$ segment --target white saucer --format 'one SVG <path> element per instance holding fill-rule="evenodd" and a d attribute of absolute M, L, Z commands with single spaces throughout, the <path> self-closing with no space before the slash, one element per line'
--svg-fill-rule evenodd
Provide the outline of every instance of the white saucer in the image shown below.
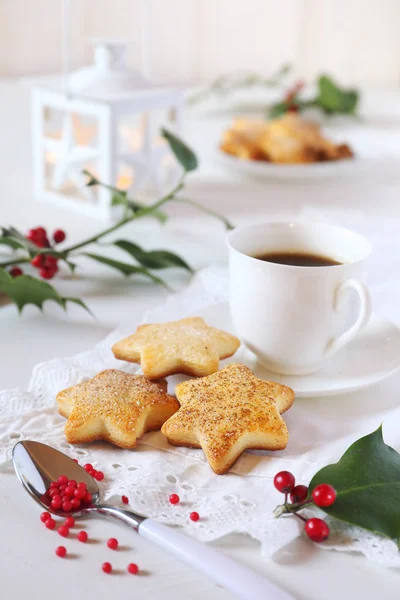
<path fill-rule="evenodd" d="M 217 151 L 217 158 L 220 164 L 232 171 L 241 173 L 248 176 L 263 179 L 295 181 L 300 180 L 315 180 L 348 176 L 353 177 L 362 174 L 371 167 L 371 161 L 359 159 L 352 159 L 337 161 L 329 161 L 317 163 L 301 164 L 282 164 L 251 160 L 242 159 L 225 153 L 221 151 Z"/>
<path fill-rule="evenodd" d="M 303 376 L 289 376 L 277 374 L 261 366 L 257 361 L 257 357 L 243 345 L 234 356 L 223 362 L 227 364 L 231 362 L 240 362 L 250 367 L 259 378 L 278 381 L 291 387 L 298 397 L 320 397 L 347 393 L 368 387 L 388 377 L 397 371 L 400 366 L 400 330 L 397 326 L 383 318 L 373 315 L 368 324 L 357 336 L 353 341 L 327 362 L 323 369 L 314 374 Z M 228 303 L 220 303 L 208 307 L 195 313 L 204 318 L 208 324 L 235 334 Z"/>

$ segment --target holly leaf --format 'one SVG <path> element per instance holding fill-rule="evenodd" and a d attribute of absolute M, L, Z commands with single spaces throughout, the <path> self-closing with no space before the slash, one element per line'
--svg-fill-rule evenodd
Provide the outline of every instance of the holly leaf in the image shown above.
<path fill-rule="evenodd" d="M 7 237 L 11 236 L 12 237 L 18 238 L 22 240 L 26 239 L 24 235 L 18 230 L 11 226 L 9 228 L 3 227 L 1 227 L 1 232 L 2 236 Z"/>
<path fill-rule="evenodd" d="M 81 299 L 60 296 L 53 286 L 46 282 L 27 275 L 23 275 L 13 279 L 4 269 L 0 269 L 0 291 L 10 298 L 17 306 L 20 313 L 21 313 L 25 305 L 32 304 L 43 310 L 43 303 L 47 300 L 53 300 L 65 310 L 67 302 L 72 302 L 79 305 L 92 314 L 90 310 Z"/>
<path fill-rule="evenodd" d="M 337 497 L 333 505 L 323 509 L 326 513 L 346 522 L 385 536 L 394 540 L 400 545 L 400 454 L 384 442 L 381 426 L 377 430 L 353 443 L 336 464 L 328 465 L 317 472 L 310 483 L 309 490 L 321 483 L 329 483 L 336 489 Z"/>
<path fill-rule="evenodd" d="M 34 243 L 29 240 L 20 232 L 16 229 L 12 227 L 7 228 L 3 227 L 1 229 L 1 236 L 0 240 L 2 240 L 0 243 L 11 247 L 14 249 L 23 249 L 27 251 L 32 256 L 37 253 L 38 247 Z"/>
<path fill-rule="evenodd" d="M 358 103 L 358 92 L 355 90 L 347 90 L 340 88 L 330 77 L 323 75 L 318 78 L 318 94 L 314 102 L 318 106 L 328 113 L 341 113 L 354 114 Z"/>
<path fill-rule="evenodd" d="M 83 172 L 82 173 L 88 177 L 88 179 L 85 183 L 85 186 L 88 187 L 95 186 L 100 184 L 100 181 L 89 171 L 85 169 L 81 171 Z"/>
<path fill-rule="evenodd" d="M 26 249 L 25 245 L 18 240 L 14 238 L 10 237 L 5 237 L 1 236 L 0 239 L 0 245 L 5 245 L 13 249 Z"/>
<path fill-rule="evenodd" d="M 104 256 L 91 253 L 84 253 L 82 254 L 98 262 L 106 265 L 115 269 L 119 271 L 126 276 L 134 274 L 140 274 L 144 275 L 149 278 L 153 281 L 169 289 L 169 286 L 160 278 L 152 274 L 147 268 L 138 266 L 108 258 Z"/>
<path fill-rule="evenodd" d="M 114 245 L 127 252 L 137 260 L 142 265 L 150 269 L 162 269 L 174 267 L 183 268 L 192 273 L 194 272 L 187 262 L 179 256 L 171 252 L 163 250 L 146 251 L 138 245 L 126 240 L 117 240 Z"/>
<path fill-rule="evenodd" d="M 177 160 L 181 165 L 186 172 L 193 171 L 198 167 L 198 161 L 196 156 L 192 150 L 181 140 L 173 134 L 166 129 L 162 128 L 161 132 L 162 136 L 166 139 L 174 155 Z"/>
<path fill-rule="evenodd" d="M 282 101 L 271 106 L 268 110 L 268 117 L 272 119 L 278 118 L 279 117 L 286 113 L 288 108 L 288 103 L 284 101 Z"/>

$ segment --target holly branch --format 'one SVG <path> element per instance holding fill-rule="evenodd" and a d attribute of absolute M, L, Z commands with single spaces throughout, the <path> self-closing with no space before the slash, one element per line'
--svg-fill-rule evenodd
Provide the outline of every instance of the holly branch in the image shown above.
<path fill-rule="evenodd" d="M 315 108 L 321 110 L 325 115 L 342 114 L 356 116 L 359 99 L 359 92 L 355 89 L 344 89 L 339 84 L 326 74 L 321 74 L 315 81 L 316 92 L 314 97 L 304 97 L 304 81 L 298 81 L 286 90 L 282 99 L 266 107 L 266 116 L 270 119 L 277 118 L 288 112 L 300 112 L 309 108 Z M 243 70 L 225 74 L 218 77 L 208 85 L 198 90 L 189 97 L 189 104 L 194 105 L 205 101 L 210 98 L 223 99 L 228 98 L 237 91 L 249 89 L 266 87 L 271 88 L 282 87 L 286 83 L 287 75 L 293 70 L 290 64 L 283 64 L 270 78 L 252 71 Z"/>
<path fill-rule="evenodd" d="M 200 89 L 191 94 L 188 99 L 189 105 L 195 105 L 213 97 L 222 99 L 228 97 L 233 93 L 239 90 L 261 87 L 273 88 L 279 86 L 291 70 L 291 66 L 285 62 L 275 73 L 268 77 L 249 70 L 240 70 L 230 73 L 224 74 L 216 78 L 211 84 Z"/>
<path fill-rule="evenodd" d="M 381 426 L 376 430 L 357 440 L 347 449 L 338 462 L 325 466 L 314 475 L 308 486 L 296 484 L 294 475 L 286 470 L 275 474 L 274 487 L 284 495 L 284 503 L 274 510 L 274 517 L 293 515 L 303 521 L 305 534 L 314 542 L 321 542 L 327 539 L 330 532 L 328 524 L 318 516 L 310 518 L 308 509 L 305 518 L 300 512 L 313 506 L 317 507 L 333 518 L 392 539 L 400 547 L 400 454 L 384 442 Z"/>
<path fill-rule="evenodd" d="M 183 170 L 179 180 L 169 192 L 148 206 L 128 197 L 127 192 L 103 183 L 87 171 L 83 171 L 88 177 L 87 186 L 101 186 L 106 188 L 112 193 L 112 205 L 123 207 L 123 216 L 115 224 L 84 240 L 63 248 L 58 247 L 67 239 L 64 230 L 55 230 L 51 242 L 45 229 L 41 227 L 33 228 L 25 235 L 13 227 L 0 227 L 0 244 L 11 249 L 12 253 L 6 260 L 0 263 L 0 291 L 16 304 L 20 313 L 26 304 L 33 304 L 41 308 L 46 300 L 53 300 L 65 309 L 67 302 L 73 302 L 89 310 L 81 299 L 60 296 L 55 288 L 46 281 L 53 278 L 57 273 L 61 263 L 74 272 L 76 268 L 75 257 L 83 256 L 114 269 L 126 276 L 137 275 L 145 276 L 153 282 L 168 287 L 164 280 L 153 272 L 172 267 L 181 268 L 193 274 L 193 269 L 184 258 L 167 250 L 159 249 L 147 251 L 131 240 L 118 239 L 110 243 L 128 255 L 129 262 L 124 262 L 96 252 L 87 251 L 87 247 L 97 243 L 131 222 L 147 216 L 165 223 L 168 217 L 162 209 L 166 204 L 173 201 L 188 204 L 213 216 L 223 222 L 227 229 L 234 228 L 226 218 L 179 194 L 184 187 L 187 175 L 198 167 L 197 156 L 184 142 L 168 131 L 162 129 L 162 135 L 167 141 L 173 154 Z M 25 273 L 22 267 L 28 264 L 38 270 L 39 278 Z"/>
<path fill-rule="evenodd" d="M 267 108 L 267 116 L 270 118 L 276 118 L 288 112 L 299 112 L 308 108 L 317 108 L 327 115 L 340 114 L 346 114 L 355 117 L 359 99 L 359 94 L 357 90 L 341 88 L 333 79 L 326 75 L 322 75 L 318 77 L 316 84 L 317 92 L 313 98 L 302 98 L 302 92 L 305 82 L 299 81 L 285 93 L 284 99 Z"/>

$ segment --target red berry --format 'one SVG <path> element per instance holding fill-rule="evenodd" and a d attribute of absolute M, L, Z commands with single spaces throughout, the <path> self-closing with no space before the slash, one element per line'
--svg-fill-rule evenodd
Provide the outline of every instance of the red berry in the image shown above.
<path fill-rule="evenodd" d="M 72 510 L 72 505 L 70 500 L 68 499 L 63 501 L 62 508 L 63 512 L 68 512 Z"/>
<path fill-rule="evenodd" d="M 305 524 L 304 529 L 308 537 L 313 541 L 318 543 L 322 542 L 328 538 L 330 530 L 326 522 L 321 519 L 317 518 L 310 518 Z"/>
<path fill-rule="evenodd" d="M 13 277 L 15 278 L 20 276 L 23 275 L 23 270 L 19 267 L 15 266 L 17 267 L 13 267 L 9 270 L 9 274 Z"/>
<path fill-rule="evenodd" d="M 95 474 L 94 478 L 98 481 L 102 481 L 104 478 L 104 473 L 100 471 L 97 471 Z"/>
<path fill-rule="evenodd" d="M 77 486 L 77 482 L 74 480 L 69 480 L 67 484 L 67 486 L 70 486 L 74 488 Z"/>
<path fill-rule="evenodd" d="M 134 574 L 134 575 L 138 573 L 139 569 L 137 565 L 133 563 L 129 563 L 131 564 L 128 564 L 127 570 L 130 574 Z"/>
<path fill-rule="evenodd" d="M 84 499 L 85 503 L 90 504 L 92 501 L 92 495 L 88 492 L 86 492 Z"/>
<path fill-rule="evenodd" d="M 62 499 L 60 495 L 55 495 L 57 496 L 53 496 L 51 503 L 51 507 L 55 510 L 59 510 L 61 508 L 62 504 Z"/>
<path fill-rule="evenodd" d="M 129 499 L 128 497 L 123 495 L 121 498 L 121 499 L 124 504 L 128 504 L 129 503 Z"/>
<path fill-rule="evenodd" d="M 104 562 L 102 566 L 102 568 L 103 572 L 108 574 L 112 572 L 112 565 L 108 562 Z"/>
<path fill-rule="evenodd" d="M 77 459 L 75 458 L 71 459 L 76 463 L 79 464 Z"/>
<path fill-rule="evenodd" d="M 295 85 L 294 88 L 297 90 L 295 91 L 299 91 L 304 87 L 305 83 L 304 81 L 300 80 L 298 80 Z"/>
<path fill-rule="evenodd" d="M 65 485 L 67 484 L 68 480 L 67 476 L 63 475 L 60 475 L 58 478 L 58 484 L 59 482 L 60 486 Z"/>
<path fill-rule="evenodd" d="M 31 265 L 36 268 L 40 268 L 44 267 L 45 262 L 45 258 L 44 256 L 39 254 L 40 255 L 35 256 L 31 261 Z"/>
<path fill-rule="evenodd" d="M 95 469 L 91 469 L 90 471 L 87 471 L 89 475 L 93 477 L 94 479 L 97 472 Z"/>
<path fill-rule="evenodd" d="M 58 528 L 58 532 L 60 536 L 64 537 L 68 537 L 69 533 L 69 529 L 66 525 L 62 525 Z"/>
<path fill-rule="evenodd" d="M 65 557 L 67 552 L 65 547 L 64 546 L 61 546 L 57 547 L 55 552 L 58 557 Z"/>
<path fill-rule="evenodd" d="M 64 494 L 68 497 L 72 497 L 74 495 L 75 489 L 74 487 L 68 484 L 64 492 Z"/>
<path fill-rule="evenodd" d="M 92 470 L 93 470 L 93 465 L 89 463 L 85 464 L 83 468 L 88 472 Z"/>
<path fill-rule="evenodd" d="M 85 482 L 80 482 L 77 484 L 77 488 L 80 489 L 84 489 L 85 491 L 87 490 L 87 486 Z"/>
<path fill-rule="evenodd" d="M 44 523 L 51 517 L 50 513 L 46 512 L 42 512 L 40 516 L 41 521 Z"/>
<path fill-rule="evenodd" d="M 88 536 L 87 532 L 85 531 L 80 531 L 77 536 L 77 538 L 80 542 L 85 543 L 87 542 Z"/>
<path fill-rule="evenodd" d="M 64 231 L 60 229 L 57 229 L 53 234 L 53 238 L 55 243 L 61 243 L 66 239 L 66 235 Z"/>
<path fill-rule="evenodd" d="M 50 518 L 46 520 L 45 525 L 48 529 L 52 530 L 54 529 L 56 525 L 56 521 L 50 517 Z"/>
<path fill-rule="evenodd" d="M 84 499 L 84 498 L 86 494 L 86 490 L 81 487 L 78 486 L 74 491 L 74 497 L 80 500 Z"/>
<path fill-rule="evenodd" d="M 115 538 L 110 538 L 107 542 L 108 549 L 109 548 L 113 550 L 116 550 L 118 547 L 118 540 Z"/>
<path fill-rule="evenodd" d="M 75 508 L 75 510 L 80 508 L 81 502 L 79 499 L 74 497 L 74 498 L 71 499 L 71 505 L 74 510 Z"/>
<path fill-rule="evenodd" d="M 49 497 L 51 498 L 55 496 L 55 495 L 59 495 L 59 490 L 55 488 L 52 488 L 47 492 Z"/>
<path fill-rule="evenodd" d="M 36 229 L 31 229 L 26 233 L 25 238 L 33 242 L 37 239 L 38 236 L 37 235 Z"/>
<path fill-rule="evenodd" d="M 44 268 L 49 269 L 54 269 L 56 268 L 58 263 L 58 259 L 55 257 L 50 255 L 46 255 L 44 261 Z"/>
<path fill-rule="evenodd" d="M 293 503 L 297 503 L 302 502 L 307 499 L 308 493 L 308 487 L 304 485 L 298 485 L 296 486 L 295 486 L 290 494 L 290 501 Z"/>
<path fill-rule="evenodd" d="M 47 237 L 36 237 L 33 241 L 37 247 L 42 248 L 48 248 L 51 246 Z"/>
<path fill-rule="evenodd" d="M 174 505 L 178 503 L 179 503 L 180 499 L 178 495 L 176 494 L 171 494 L 169 498 L 169 502 Z"/>
<path fill-rule="evenodd" d="M 44 267 L 39 270 L 39 275 L 44 279 L 52 279 L 58 270 L 57 268 L 51 267 Z"/>
<path fill-rule="evenodd" d="M 59 487 L 59 483 L 54 481 L 50 483 L 50 489 L 58 489 Z"/>
<path fill-rule="evenodd" d="M 47 240 L 47 244 L 48 243 L 46 231 L 44 228 L 40 227 L 36 228 L 33 228 L 28 231 L 25 237 L 29 240 L 36 245 L 40 247 L 44 247 Z"/>
<path fill-rule="evenodd" d="M 65 525 L 69 528 L 70 528 L 74 527 L 75 523 L 75 519 L 72 517 L 67 517 L 65 521 Z"/>
<path fill-rule="evenodd" d="M 315 504 L 320 507 L 329 507 L 335 502 L 336 498 L 336 491 L 331 485 L 327 484 L 318 484 L 312 492 L 312 498 Z"/>
<path fill-rule="evenodd" d="M 197 522 L 200 518 L 199 514 L 196 512 L 191 512 L 189 516 L 189 517 L 192 521 Z"/>
<path fill-rule="evenodd" d="M 63 484 L 59 486 L 59 490 L 60 494 L 63 494 L 67 486 L 65 485 L 67 484 Z"/>
<path fill-rule="evenodd" d="M 293 489 L 295 485 L 295 479 L 292 473 L 285 471 L 281 471 L 275 475 L 274 480 L 274 485 L 277 490 L 282 493 L 290 493 Z"/>

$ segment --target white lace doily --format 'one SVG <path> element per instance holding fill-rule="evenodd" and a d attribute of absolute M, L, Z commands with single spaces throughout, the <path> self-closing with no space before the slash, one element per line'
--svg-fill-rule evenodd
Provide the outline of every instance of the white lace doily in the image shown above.
<path fill-rule="evenodd" d="M 122 450 L 111 445 L 100 443 L 73 447 L 66 442 L 63 433 L 64 419 L 58 415 L 55 406 L 55 395 L 59 390 L 90 378 L 103 369 L 112 367 L 135 373 L 138 366 L 115 360 L 110 349 L 112 342 L 130 333 L 138 323 L 130 323 L 129 329 L 122 325 L 92 350 L 67 359 L 57 359 L 35 366 L 28 390 L 9 390 L 0 392 L 0 463 L 4 469 L 11 455 L 12 446 L 20 439 L 35 439 L 51 445 L 78 459 L 81 463 L 90 462 L 105 472 L 105 479 L 100 485 L 105 499 L 127 495 L 134 510 L 169 524 L 180 525 L 189 534 L 203 541 L 211 541 L 233 532 L 245 533 L 260 541 L 264 555 L 270 556 L 302 533 L 296 517 L 273 518 L 272 511 L 283 498 L 273 487 L 272 480 L 277 470 L 288 469 L 294 473 L 298 482 L 307 483 L 318 469 L 338 458 L 351 442 L 388 419 L 398 420 L 397 408 L 377 410 L 370 421 L 360 420 L 361 431 L 358 435 L 349 427 L 326 429 L 326 444 L 316 441 L 315 448 L 309 443 L 313 433 L 326 418 L 326 401 L 297 400 L 302 403 L 297 433 L 289 451 L 279 453 L 245 452 L 226 476 L 217 476 L 211 471 L 201 450 L 171 447 L 160 432 L 146 433 L 136 450 Z M 142 321 L 165 321 L 193 314 L 206 306 L 226 299 L 227 275 L 225 268 L 211 267 L 199 273 L 184 292 L 171 296 L 165 304 L 146 314 Z M 394 542 L 332 520 L 330 539 L 321 548 L 361 552 L 370 559 L 387 566 L 400 566 L 400 555 Z M 182 501 L 173 507 L 168 500 L 170 493 L 178 493 Z M 202 517 L 197 523 L 190 522 L 189 513 L 195 509 Z M 358 418 L 357 409 L 353 408 L 349 420 Z M 289 432 L 296 425 L 290 421 Z"/>

